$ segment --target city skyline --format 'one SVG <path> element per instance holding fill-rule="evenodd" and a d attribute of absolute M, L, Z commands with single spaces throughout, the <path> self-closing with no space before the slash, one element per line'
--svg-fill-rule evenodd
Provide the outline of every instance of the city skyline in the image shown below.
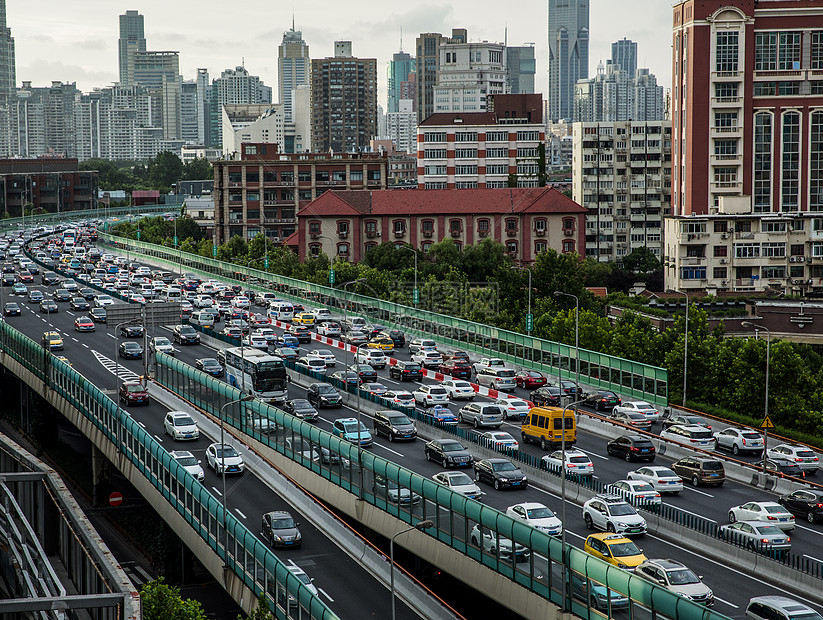
<path fill-rule="evenodd" d="M 17 86 L 25 79 L 36 85 L 47 85 L 53 80 L 76 83 L 81 91 L 107 86 L 118 80 L 118 16 L 128 10 L 136 10 L 145 17 L 145 35 L 150 49 L 180 51 L 180 69 L 184 79 L 194 79 L 198 67 L 207 67 L 213 75 L 242 64 L 268 84 L 277 83 L 277 48 L 292 23 L 292 10 L 272 11 L 270 5 L 258 0 L 246 2 L 248 14 L 269 15 L 255 31 L 226 25 L 227 21 L 211 20 L 209 6 L 219 7 L 215 1 L 167 3 L 151 0 L 120 6 L 93 0 L 79 0 L 64 10 L 43 14 L 42 9 L 19 2 L 8 7 L 8 22 L 17 43 Z M 294 11 L 295 27 L 302 32 L 314 58 L 332 57 L 334 40 L 353 40 L 361 56 L 378 58 L 379 103 L 386 105 L 386 68 L 393 54 L 400 49 L 400 31 L 403 27 L 403 50 L 414 53 L 414 39 L 420 32 L 450 33 L 452 28 L 468 28 L 471 40 L 503 41 L 508 27 L 508 45 L 519 45 L 534 41 L 537 61 L 536 92 L 547 94 L 547 2 L 533 3 L 537 8 L 533 19 L 521 13 L 502 22 L 492 2 L 457 0 L 441 5 L 425 4 L 409 9 L 373 16 L 372 3 L 352 1 L 344 6 L 324 0 Z M 610 57 L 612 42 L 624 37 L 638 42 L 638 67 L 649 67 L 667 89 L 670 85 L 670 8 L 664 4 L 657 7 L 641 0 L 626 0 L 617 7 L 607 0 L 591 0 L 590 74 L 594 73 L 597 63 Z M 632 17 L 635 8 L 647 17 L 642 24 Z M 185 30 L 173 26 L 177 24 L 188 24 Z"/>

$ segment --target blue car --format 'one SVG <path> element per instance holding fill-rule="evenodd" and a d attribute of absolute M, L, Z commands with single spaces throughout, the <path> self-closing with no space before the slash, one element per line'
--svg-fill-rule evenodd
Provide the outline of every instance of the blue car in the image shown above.
<path fill-rule="evenodd" d="M 338 418 L 333 422 L 332 430 L 334 435 L 356 445 L 359 443 L 362 447 L 367 447 L 373 445 L 373 440 L 372 436 L 364 424 L 358 422 L 357 418 Z"/>
<path fill-rule="evenodd" d="M 275 347 L 286 347 L 294 349 L 298 349 L 300 344 L 297 338 L 293 336 L 286 334 L 277 337 L 274 343 L 273 343 Z"/>
<path fill-rule="evenodd" d="M 447 408 L 441 405 L 435 405 L 435 406 L 425 411 L 425 414 L 433 417 L 437 421 L 443 424 L 454 425 L 458 424 L 458 417 Z"/>
<path fill-rule="evenodd" d="M 26 285 L 22 283 L 18 282 L 12 286 L 12 294 L 19 295 L 26 295 L 28 291 Z"/>

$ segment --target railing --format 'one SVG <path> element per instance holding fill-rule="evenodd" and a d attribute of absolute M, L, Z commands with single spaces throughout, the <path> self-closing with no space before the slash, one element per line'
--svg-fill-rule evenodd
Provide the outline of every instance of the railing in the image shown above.
<path fill-rule="evenodd" d="M 265 593 L 271 609 L 280 618 L 335 620 L 335 616 L 320 599 L 313 595 L 273 553 L 229 511 L 224 512 L 220 502 L 199 482 L 172 458 L 162 445 L 104 393 L 70 366 L 60 361 L 36 342 L 4 323 L 0 321 L 0 343 L 5 353 L 47 384 L 75 408 L 141 473 L 157 491 L 161 493 L 202 539 L 251 590 Z M 220 399 L 221 404 L 240 397 L 239 391 L 224 383 L 212 386 L 207 398 Z"/>
<path fill-rule="evenodd" d="M 51 225 L 62 222 L 69 221 L 95 219 L 147 213 L 160 213 L 179 208 L 180 205 L 153 205 L 149 206 L 138 206 L 116 207 L 107 208 L 103 206 L 98 209 L 62 211 L 58 213 L 49 213 L 17 218 L 9 218 L 0 220 L 0 231 L 24 227 Z"/>
<path fill-rule="evenodd" d="M 189 271 L 208 277 L 218 276 L 224 279 L 244 283 L 248 288 L 258 291 L 276 291 L 282 298 L 294 301 L 307 301 L 314 305 L 337 309 L 343 308 L 383 324 L 424 336 L 435 336 L 444 343 L 485 355 L 491 354 L 526 368 L 545 371 L 567 379 L 575 378 L 576 351 L 574 346 L 541 339 L 458 318 L 352 293 L 344 294 L 334 288 L 310 283 L 191 254 L 179 252 L 167 247 L 101 234 L 99 239 L 110 246 L 142 254 L 177 270 L 184 261 Z M 662 405 L 667 405 L 667 370 L 660 368 L 580 348 L 579 370 L 580 380 L 584 383 Z"/>

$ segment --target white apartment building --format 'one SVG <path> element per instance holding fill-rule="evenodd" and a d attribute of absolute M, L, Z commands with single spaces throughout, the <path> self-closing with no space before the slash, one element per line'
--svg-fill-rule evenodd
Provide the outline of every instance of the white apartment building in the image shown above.
<path fill-rule="evenodd" d="M 414 102 L 409 99 L 401 99 L 398 103 L 399 112 L 389 112 L 386 116 L 386 123 L 387 127 L 386 134 L 394 143 L 397 150 L 402 152 L 412 154 L 417 152 L 417 115 L 414 109 Z"/>
<path fill-rule="evenodd" d="M 637 248 L 646 247 L 660 259 L 663 248 L 663 219 L 671 210 L 671 122 L 662 120 L 638 122 L 575 123 L 573 143 L 573 199 L 589 210 L 586 219 L 586 256 L 602 262 L 619 262 Z"/>
<path fill-rule="evenodd" d="M 506 46 L 502 44 L 483 42 L 478 43 L 446 42 L 439 46 L 439 67 L 437 77 L 437 83 L 434 88 L 434 113 L 463 112 L 482 112 L 488 110 L 486 97 L 490 95 L 508 93 Z"/>

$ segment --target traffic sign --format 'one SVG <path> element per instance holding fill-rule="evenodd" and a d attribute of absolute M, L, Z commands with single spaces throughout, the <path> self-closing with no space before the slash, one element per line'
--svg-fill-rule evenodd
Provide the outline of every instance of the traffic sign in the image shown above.
<path fill-rule="evenodd" d="M 174 246 L 176 247 L 178 244 L 178 237 L 176 234 L 174 237 Z"/>
<path fill-rule="evenodd" d="M 415 288 L 414 290 L 413 288 L 413 304 L 415 304 L 415 305 L 419 303 L 419 289 Z"/>
<path fill-rule="evenodd" d="M 264 267 L 267 271 L 269 268 L 269 258 L 267 257 L 265 257 L 264 262 Z"/>
<path fill-rule="evenodd" d="M 114 507 L 121 505 L 123 501 L 123 497 L 122 493 L 118 492 L 112 492 L 109 496 L 108 500 L 110 505 Z"/>
<path fill-rule="evenodd" d="M 213 245 L 213 257 L 216 258 L 217 256 L 217 246 L 215 245 Z"/>
<path fill-rule="evenodd" d="M 529 332 L 533 331 L 533 324 L 534 314 L 530 313 L 526 315 L 526 331 Z"/>
<path fill-rule="evenodd" d="M 137 236 L 137 240 L 140 240 L 141 238 L 141 231 L 139 230 L 138 229 L 136 234 Z"/>
<path fill-rule="evenodd" d="M 763 421 L 760 426 L 760 428 L 765 429 L 772 429 L 775 427 L 774 426 L 770 418 L 770 416 L 766 415 Z"/>
<path fill-rule="evenodd" d="M 335 271 L 334 269 L 330 269 L 329 274 L 329 283 L 333 285 L 335 284 Z"/>

